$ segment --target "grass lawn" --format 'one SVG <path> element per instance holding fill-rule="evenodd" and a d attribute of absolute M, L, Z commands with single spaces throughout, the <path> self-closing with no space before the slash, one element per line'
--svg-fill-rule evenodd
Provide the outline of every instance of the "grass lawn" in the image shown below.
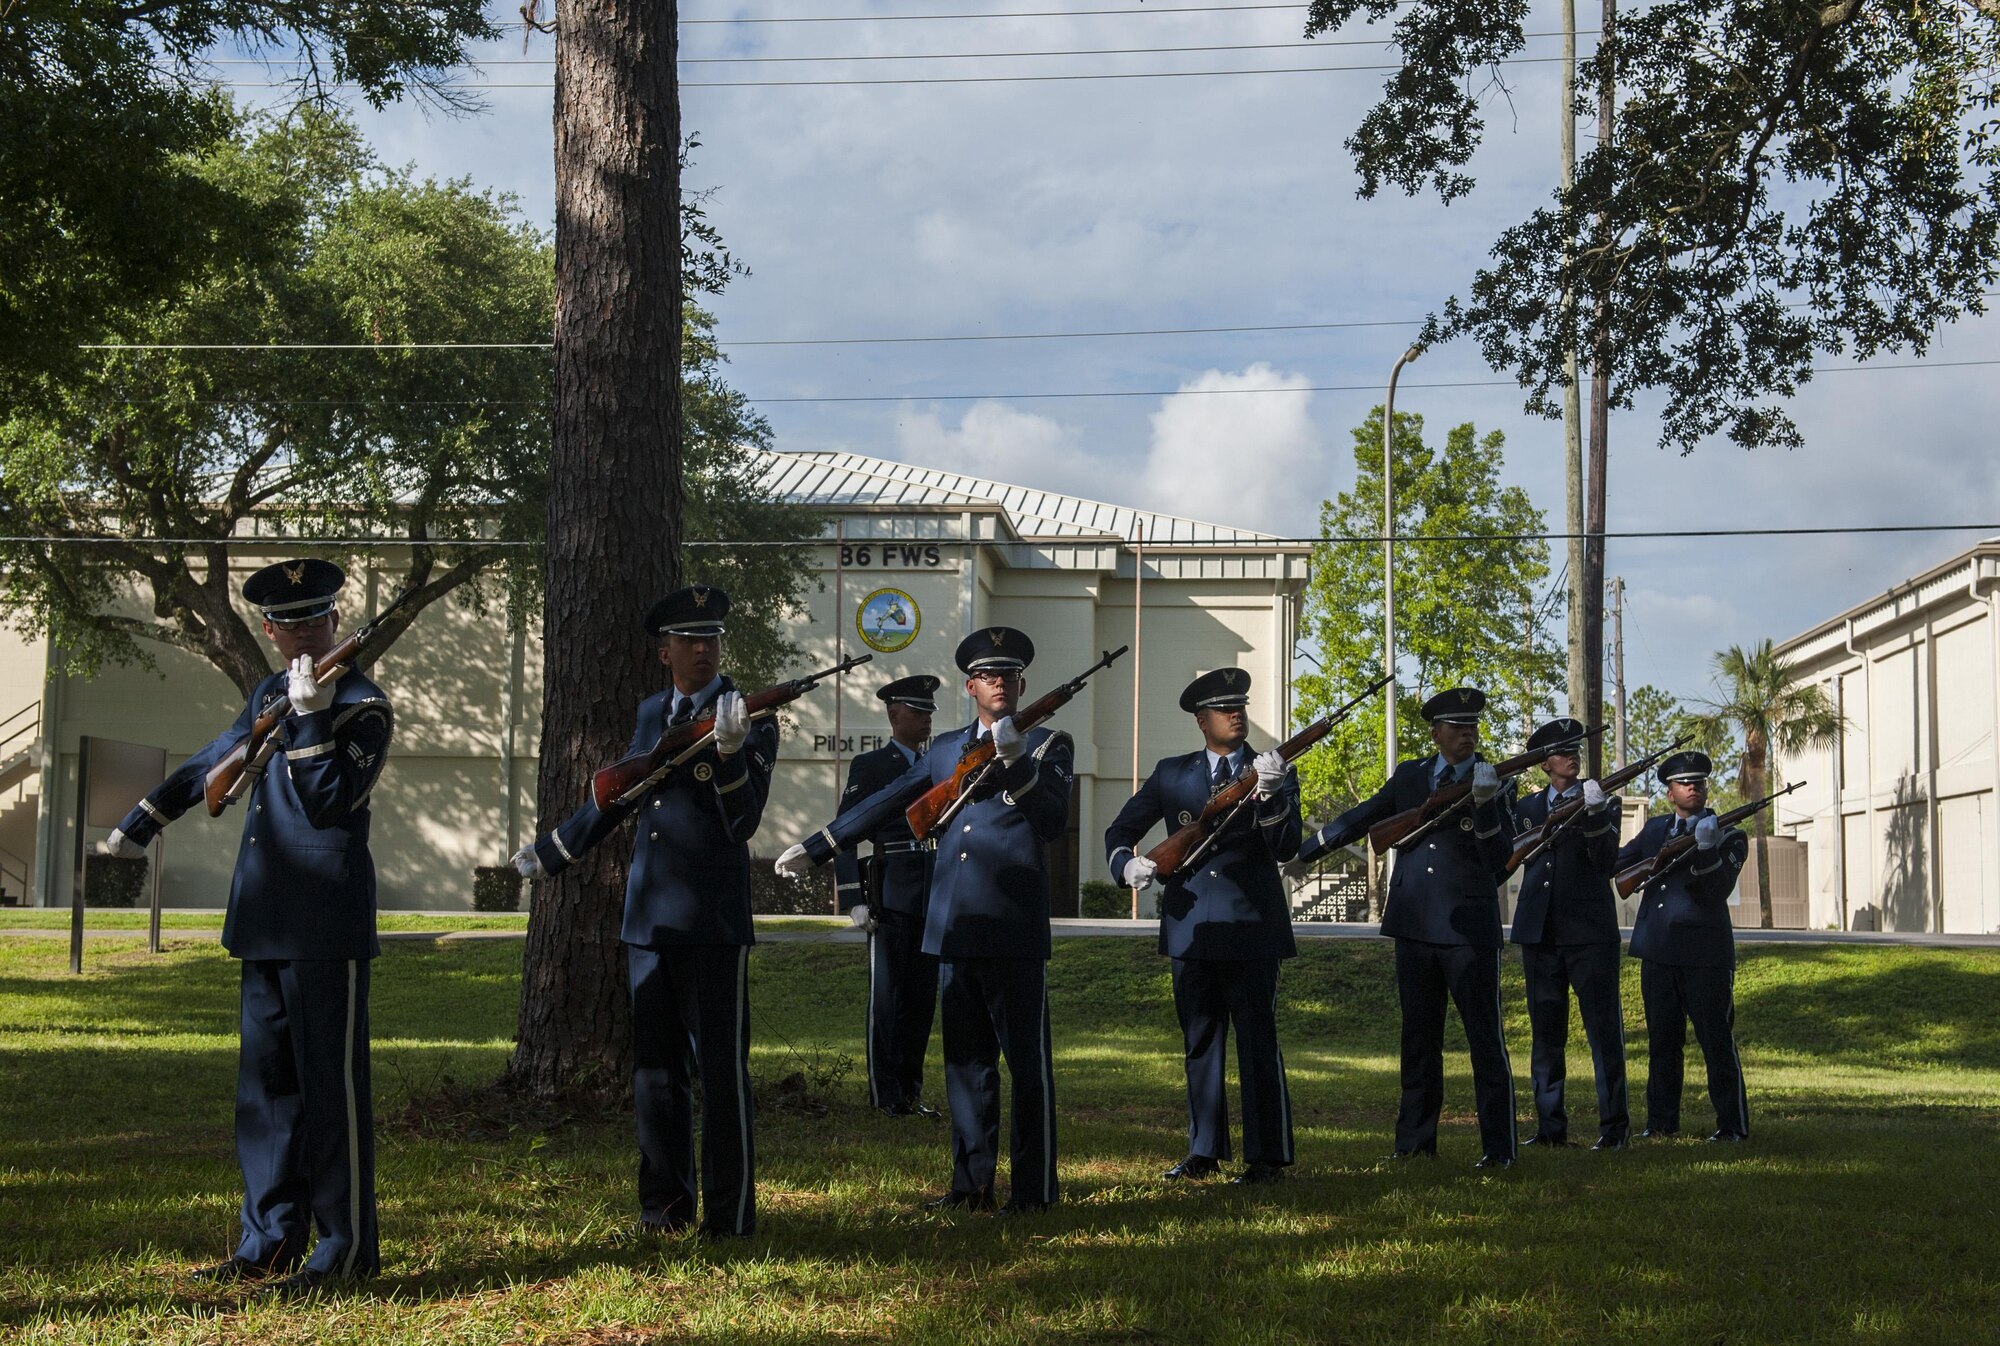
<path fill-rule="evenodd" d="M 1184 1114 L 1165 963 L 1140 939 L 1060 939 L 1051 972 L 1064 1205 L 1019 1223 L 917 1213 L 949 1174 L 944 1125 L 870 1113 L 858 1075 L 865 971 L 859 945 L 771 943 L 752 956 L 754 1065 L 760 1096 L 802 1063 L 857 1062 L 824 1117 L 763 1106 L 758 1119 L 760 1234 L 740 1245 L 636 1239 L 629 1117 L 591 1117 L 477 1139 L 434 1139 L 404 1105 L 445 1080 L 489 1080 L 506 1058 L 518 991 L 516 943 L 391 944 L 376 967 L 373 1007 L 385 1276 L 361 1289 L 289 1308 L 197 1287 L 182 1272 L 230 1250 L 239 1183 L 229 1136 L 235 1049 L 235 966 L 205 937 L 147 956 L 141 940 L 93 940 L 83 978 L 69 978 L 60 941 L 0 940 L 0 1342 L 592 1342 L 1024 1341 L 1979 1342 L 2000 1332 L 2000 951 L 1763 947 L 1744 952 L 1737 1006 L 1756 1135 L 1746 1147 L 1654 1142 L 1621 1154 L 1528 1151 L 1512 1173 L 1480 1174 L 1463 1049 L 1451 1058 L 1442 1159 L 1382 1166 L 1396 1094 L 1394 996 L 1386 944 L 1312 940 L 1285 972 L 1281 1024 L 1298 1124 L 1299 1167 L 1277 1188 L 1167 1187 L 1155 1175 L 1182 1153 Z M 1645 1047 L 1634 967 L 1625 984 L 1635 1123 L 1642 1122 Z M 1506 990 L 1525 1135 L 1532 1127 L 1518 962 Z M 1573 1133 L 1591 1134 L 1588 1057 L 1580 1038 L 1571 1045 Z M 1692 1044 L 1686 1125 L 1710 1119 Z"/>

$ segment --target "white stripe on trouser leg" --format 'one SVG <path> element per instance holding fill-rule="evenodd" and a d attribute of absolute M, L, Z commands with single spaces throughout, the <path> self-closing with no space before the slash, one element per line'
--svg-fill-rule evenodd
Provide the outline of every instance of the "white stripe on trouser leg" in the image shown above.
<path fill-rule="evenodd" d="M 1045 983 L 1041 1019 L 1037 1040 L 1037 1050 L 1041 1058 L 1043 1106 L 1044 1152 L 1045 1165 L 1041 1200 L 1048 1201 L 1054 1199 L 1056 1185 L 1056 1167 L 1054 1134 L 1055 1120 L 1052 1081 L 1052 1040 L 1049 1034 L 1048 1011 L 1048 995 L 1046 987 L 1046 965 L 1043 966 Z"/>
<path fill-rule="evenodd" d="M 1496 1032 L 1501 1050 L 1503 1065 L 1507 1075 L 1509 1116 L 1509 1147 L 1518 1151 L 1517 1118 L 1517 1101 L 1515 1096 L 1510 1054 L 1505 1041 L 1504 1016 L 1501 995 L 1501 977 L 1504 954 L 1502 950 L 1495 950 L 1495 982 Z"/>
<path fill-rule="evenodd" d="M 735 1059 L 738 1082 L 739 1127 L 741 1151 L 741 1189 L 735 1231 L 744 1231 L 752 1189 L 751 1120 L 751 1103 L 747 1065 L 747 1031 L 749 1014 L 747 1000 L 747 963 L 748 945 L 740 948 L 737 981 L 737 1038 Z"/>
<path fill-rule="evenodd" d="M 877 1084 L 877 1071 L 874 1057 L 877 977 L 876 968 L 876 932 L 871 931 L 867 933 L 868 993 L 865 1032 L 864 1057 L 867 1074 L 871 1106 L 881 1108 L 882 1102 Z"/>
<path fill-rule="evenodd" d="M 1283 1144 L 1284 1163 L 1290 1164 L 1294 1162 L 1294 1149 L 1292 1131 L 1292 1114 L 1284 1059 L 1278 1044 L 1276 1027 L 1277 987 L 1274 977 L 1272 997 L 1271 1030 L 1273 1034 L 1272 1049 L 1277 1062 Z"/>
<path fill-rule="evenodd" d="M 1729 1006 L 1726 1025 L 1729 1036 L 1730 1048 L 1738 1079 L 1737 1083 L 1739 1114 L 1739 1123 L 1742 1135 L 1747 1137 L 1749 1133 L 1747 1094 L 1747 1085 L 1741 1064 L 1740 1055 L 1734 1037 L 1733 1025 L 1735 968 L 1731 968 L 1729 983 Z"/>
<path fill-rule="evenodd" d="M 354 1071 L 354 1053 L 357 965 L 354 960 L 348 960 L 344 1050 L 344 1075 L 350 1181 L 350 1242 L 342 1274 L 351 1274 L 362 1237 L 362 1202 L 358 1126 L 358 1112 Z"/>

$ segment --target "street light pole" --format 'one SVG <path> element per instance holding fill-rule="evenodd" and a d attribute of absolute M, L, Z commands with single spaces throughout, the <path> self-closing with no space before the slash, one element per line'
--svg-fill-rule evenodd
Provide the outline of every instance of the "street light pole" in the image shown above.
<path fill-rule="evenodd" d="M 1411 345 L 1395 364 L 1389 379 L 1384 409 L 1383 458 L 1384 484 L 1383 526 L 1384 602 L 1383 647 L 1383 671 L 1390 679 L 1386 690 L 1385 717 L 1385 781 L 1394 774 L 1397 763 L 1397 700 L 1393 550 L 1395 527 L 1395 511 L 1393 469 L 1393 422 L 1396 385 L 1403 367 L 1421 356 L 1422 345 Z"/>

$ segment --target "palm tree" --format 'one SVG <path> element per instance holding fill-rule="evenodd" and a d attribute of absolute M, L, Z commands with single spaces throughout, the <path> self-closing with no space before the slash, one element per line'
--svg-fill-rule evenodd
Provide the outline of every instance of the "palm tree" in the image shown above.
<path fill-rule="evenodd" d="M 1716 653 L 1713 664 L 1723 699 L 1695 703 L 1701 708 L 1687 717 L 1688 728 L 1707 745 L 1718 745 L 1742 734 L 1740 790 L 1747 802 L 1770 792 L 1771 748 L 1790 755 L 1833 746 L 1845 721 L 1819 686 L 1796 681 L 1790 666 L 1777 657 L 1768 638 L 1747 649 L 1737 645 Z M 1760 811 L 1753 820 L 1761 927 L 1773 928 L 1767 842 L 1769 811 Z"/>

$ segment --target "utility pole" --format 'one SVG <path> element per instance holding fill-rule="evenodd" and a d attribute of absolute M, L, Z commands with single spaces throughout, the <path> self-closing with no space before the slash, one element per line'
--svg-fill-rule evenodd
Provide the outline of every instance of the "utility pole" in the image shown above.
<path fill-rule="evenodd" d="M 1567 554 L 1567 693 L 1569 714 L 1580 715 L 1587 697 L 1583 629 L 1587 605 L 1584 600 L 1584 478 L 1578 357 L 1573 338 L 1565 351 L 1564 430 Z M 1566 198 L 1574 187 L 1576 163 L 1575 88 L 1576 66 L 1576 29 L 1575 0 L 1563 0 L 1563 40 L 1561 74 L 1559 81 L 1560 185 Z M 1573 319 L 1577 299 L 1573 287 L 1565 287 L 1561 299 L 1566 324 Z M 1569 258 L 1575 257 L 1574 234 L 1564 241 Z"/>
<path fill-rule="evenodd" d="M 1626 687 L 1624 672 L 1622 625 L 1624 582 L 1621 576 L 1612 578 L 1611 584 L 1613 623 L 1612 660 L 1614 693 L 1614 750 L 1616 767 L 1623 768 L 1628 762 Z"/>

